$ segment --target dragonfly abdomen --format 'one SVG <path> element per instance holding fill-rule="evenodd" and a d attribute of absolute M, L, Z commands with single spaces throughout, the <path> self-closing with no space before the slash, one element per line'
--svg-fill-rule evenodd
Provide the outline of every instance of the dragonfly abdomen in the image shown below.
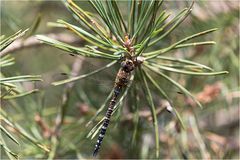
<path fill-rule="evenodd" d="M 120 89 L 119 87 L 115 87 L 114 90 L 114 94 L 112 100 L 111 100 L 107 111 L 105 117 L 103 125 L 102 125 L 100 133 L 96 144 L 95 147 L 93 154 L 93 156 L 96 156 L 98 152 L 98 150 L 99 150 L 104 137 L 108 126 L 110 121 L 110 118 L 112 114 L 114 107 L 116 103 L 117 97 L 120 93 Z"/>
<path fill-rule="evenodd" d="M 120 69 L 117 74 L 115 81 L 114 89 L 114 93 L 111 100 L 107 111 L 105 117 L 100 133 L 93 153 L 93 156 L 96 156 L 100 147 L 106 132 L 107 128 L 109 124 L 112 113 L 118 97 L 121 92 L 122 88 L 124 88 L 129 82 L 130 77 L 131 75 L 131 71 L 135 70 L 134 69 L 134 65 L 132 61 L 128 59 L 124 61 L 123 61 Z"/>

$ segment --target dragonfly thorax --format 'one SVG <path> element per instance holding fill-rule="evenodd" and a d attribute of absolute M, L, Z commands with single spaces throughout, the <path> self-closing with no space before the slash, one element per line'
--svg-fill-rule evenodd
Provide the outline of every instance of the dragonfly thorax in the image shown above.
<path fill-rule="evenodd" d="M 132 71 L 132 69 L 133 71 L 135 67 L 133 61 L 131 59 L 127 59 L 125 60 L 121 63 L 122 70 L 123 69 L 126 73 L 127 71 L 127 73 Z"/>
<path fill-rule="evenodd" d="M 139 57 L 135 57 L 131 59 L 129 58 L 127 58 L 123 61 L 122 61 L 121 65 L 122 69 L 126 72 L 130 72 L 134 70 L 135 68 L 136 67 L 143 63 L 145 59 L 144 57 L 138 56 Z"/>

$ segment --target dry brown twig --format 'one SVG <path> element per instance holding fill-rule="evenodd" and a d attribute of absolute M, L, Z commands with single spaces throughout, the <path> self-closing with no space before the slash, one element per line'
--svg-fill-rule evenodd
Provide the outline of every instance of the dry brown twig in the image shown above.
<path fill-rule="evenodd" d="M 161 100 L 163 101 L 160 103 L 159 107 L 156 108 L 156 114 L 158 115 L 162 113 L 166 108 L 167 110 L 168 105 L 169 107 L 169 102 L 165 100 Z M 141 110 L 143 111 L 139 111 L 139 117 L 149 119 L 147 120 L 152 121 L 151 111 L 149 110 Z M 127 114 L 122 120 L 125 121 L 132 121 L 130 120 L 134 119 L 134 114 L 132 113 Z"/>

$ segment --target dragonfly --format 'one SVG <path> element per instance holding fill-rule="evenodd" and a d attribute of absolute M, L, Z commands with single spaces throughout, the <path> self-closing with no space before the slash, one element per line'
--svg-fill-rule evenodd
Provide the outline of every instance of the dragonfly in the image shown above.
<path fill-rule="evenodd" d="M 108 126 L 110 122 L 110 119 L 120 93 L 129 83 L 132 73 L 135 69 L 137 67 L 144 61 L 144 58 L 140 56 L 136 57 L 133 55 L 135 55 L 133 47 L 131 46 L 131 42 L 128 37 L 129 36 L 126 36 L 124 46 L 126 47 L 129 54 L 121 59 L 122 59 L 121 66 L 116 76 L 114 85 L 113 94 L 108 107 L 101 129 L 99 134 L 98 139 L 93 152 L 93 156 L 96 156 L 99 151 L 101 145 L 104 137 L 106 133 Z"/>
<path fill-rule="evenodd" d="M 143 57 L 129 57 L 122 61 L 121 66 L 121 67 L 118 72 L 115 80 L 114 89 L 113 89 L 114 91 L 107 110 L 103 124 L 99 134 L 98 139 L 93 152 L 93 156 L 96 156 L 99 150 L 108 127 L 112 113 L 118 97 L 122 90 L 128 85 L 131 75 L 133 71 L 137 66 L 143 62 Z"/>

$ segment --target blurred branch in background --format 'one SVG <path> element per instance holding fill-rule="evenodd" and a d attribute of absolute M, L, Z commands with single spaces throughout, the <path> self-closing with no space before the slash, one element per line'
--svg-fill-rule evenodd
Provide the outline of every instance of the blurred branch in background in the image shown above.
<path fill-rule="evenodd" d="M 53 134 L 51 138 L 52 145 L 52 149 L 50 153 L 48 158 L 50 159 L 54 159 L 56 152 L 60 142 L 61 137 L 61 128 L 65 118 L 65 116 L 67 112 L 67 108 L 69 104 L 70 98 L 71 98 L 70 95 L 74 86 L 75 82 L 71 82 L 71 83 L 66 84 L 62 98 L 62 103 L 59 109 L 59 113 L 58 113 L 55 121 L 55 125 L 53 129 Z M 72 68 L 71 75 L 78 75 L 81 69 L 83 64 L 84 58 L 76 58 L 75 62 L 73 63 Z"/>
<path fill-rule="evenodd" d="M 35 36 L 31 36 L 26 39 L 24 38 L 16 40 L 12 45 L 8 47 L 4 50 L 0 52 L 0 57 L 1 57 L 12 52 L 19 51 L 17 50 L 22 50 L 26 48 L 36 47 L 41 45 L 41 43 Z M 48 36 L 57 40 L 67 43 L 83 43 L 83 40 L 71 35 L 64 33 L 52 33 L 45 35 Z"/>
<path fill-rule="evenodd" d="M 213 18 L 218 14 L 224 13 L 226 14 L 232 12 L 234 10 L 238 10 L 240 6 L 239 1 L 231 0 L 227 1 L 223 1 L 219 0 L 217 1 L 206 1 L 198 3 L 195 4 L 193 12 L 193 15 L 199 18 L 200 20 L 205 21 Z M 206 8 L 210 8 L 208 9 L 206 11 Z"/>

